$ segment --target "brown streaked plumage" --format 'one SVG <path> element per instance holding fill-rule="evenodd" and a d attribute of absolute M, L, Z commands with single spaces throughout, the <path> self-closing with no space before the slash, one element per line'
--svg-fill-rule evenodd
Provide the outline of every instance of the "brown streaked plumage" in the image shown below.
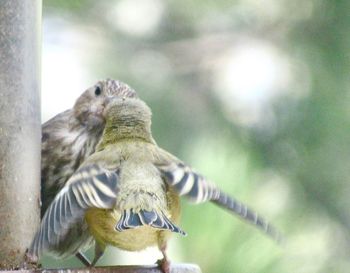
<path fill-rule="evenodd" d="M 42 148 L 41 171 L 41 199 L 42 203 L 41 212 L 42 217 L 50 204 L 58 192 L 86 158 L 93 153 L 102 135 L 105 124 L 103 113 L 107 101 L 114 97 L 137 97 L 136 92 L 127 85 L 117 80 L 107 79 L 99 82 L 85 91 L 77 100 L 73 108 L 65 111 L 57 115 L 43 124 L 42 129 Z"/>

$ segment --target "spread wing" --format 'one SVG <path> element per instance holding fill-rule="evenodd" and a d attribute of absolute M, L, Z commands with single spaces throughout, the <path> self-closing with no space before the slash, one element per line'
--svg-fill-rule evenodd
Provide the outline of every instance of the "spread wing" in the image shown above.
<path fill-rule="evenodd" d="M 176 190 L 180 196 L 184 195 L 191 201 L 195 203 L 200 203 L 210 201 L 223 208 L 228 210 L 232 213 L 238 215 L 246 221 L 254 225 L 277 241 L 281 241 L 282 237 L 278 231 L 273 227 L 267 221 L 245 205 L 234 198 L 221 191 L 217 186 L 210 182 L 204 177 L 196 172 L 173 156 L 162 150 L 161 149 L 162 156 L 159 161 L 155 163 L 161 173 L 165 182 Z"/>
<path fill-rule="evenodd" d="M 33 257 L 39 257 L 42 252 L 46 250 L 53 250 L 63 244 L 66 236 L 76 224 L 83 221 L 85 211 L 90 208 L 98 208 L 107 209 L 111 208 L 115 205 L 118 188 L 118 171 L 111 171 L 95 164 L 91 164 L 82 167 L 68 180 L 66 185 L 62 189 L 48 208 L 44 216 L 39 230 L 35 236 L 33 241 L 27 253 Z"/>

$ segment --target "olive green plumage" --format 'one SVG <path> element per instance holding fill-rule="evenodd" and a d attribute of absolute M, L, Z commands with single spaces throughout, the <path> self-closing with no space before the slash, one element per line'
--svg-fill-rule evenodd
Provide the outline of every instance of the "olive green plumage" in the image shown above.
<path fill-rule="evenodd" d="M 213 184 L 208 181 L 174 156 L 158 147 L 151 134 L 151 111 L 147 105 L 139 99 L 133 98 L 116 98 L 111 101 L 105 110 L 106 124 L 102 138 L 95 152 L 83 163 L 58 194 L 48 209 L 42 221 L 41 227 L 34 239 L 29 251 L 31 257 L 38 257 L 45 251 L 61 256 L 72 255 L 90 245 L 93 240 L 97 243 L 94 264 L 102 254 L 107 245 L 112 245 L 119 248 L 132 251 L 140 250 L 153 245 L 157 245 L 164 255 L 162 266 L 164 271 L 168 271 L 169 265 L 165 252 L 167 240 L 172 232 L 185 235 L 179 226 L 180 208 L 179 196 L 184 195 L 190 200 L 197 203 L 211 201 L 224 208 L 240 216 L 255 225 L 274 238 L 278 238 L 279 234 L 264 220 L 244 205 L 222 192 Z M 82 240 L 72 242 L 66 239 L 73 233 Z"/>

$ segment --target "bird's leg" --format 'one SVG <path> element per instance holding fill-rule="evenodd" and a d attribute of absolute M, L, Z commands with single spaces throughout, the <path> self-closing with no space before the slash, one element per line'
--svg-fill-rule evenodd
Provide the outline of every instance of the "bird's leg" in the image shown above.
<path fill-rule="evenodd" d="M 79 251 L 79 252 L 75 254 L 76 258 L 78 258 L 85 266 L 89 267 L 91 266 L 91 262 L 90 261 L 83 253 Z"/>
<path fill-rule="evenodd" d="M 34 255 L 30 255 L 28 252 L 28 250 L 27 249 L 24 257 L 24 261 L 21 264 L 19 268 L 22 269 L 36 269 L 41 267 L 41 264 L 38 263 L 38 257 Z"/>
<path fill-rule="evenodd" d="M 167 245 L 165 244 L 159 247 L 159 248 L 163 256 L 163 259 L 157 261 L 157 263 L 160 267 L 163 272 L 164 273 L 170 273 L 170 261 L 169 261 L 166 253 L 166 249 Z"/>
<path fill-rule="evenodd" d="M 96 241 L 95 246 L 95 255 L 93 260 L 91 264 L 91 267 L 95 266 L 95 265 L 102 255 L 103 255 L 104 251 L 105 248 L 102 248 Z"/>

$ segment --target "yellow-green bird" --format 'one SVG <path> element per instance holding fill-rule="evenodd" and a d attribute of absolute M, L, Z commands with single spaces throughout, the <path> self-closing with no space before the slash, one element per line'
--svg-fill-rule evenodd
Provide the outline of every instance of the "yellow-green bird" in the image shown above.
<path fill-rule="evenodd" d="M 111 245 L 127 251 L 138 251 L 154 245 L 158 246 L 164 257 L 160 263 L 163 272 L 169 272 L 169 261 L 166 255 L 167 240 L 172 232 L 185 235 L 184 231 L 179 227 L 180 209 L 180 202 L 179 198 L 182 194 L 196 203 L 211 201 L 224 208 L 240 216 L 256 226 L 275 239 L 279 239 L 279 233 L 264 220 L 246 206 L 221 191 L 217 187 L 173 155 L 158 147 L 151 134 L 151 110 L 142 100 L 135 98 L 125 98 L 114 98 L 105 109 L 106 124 L 102 138 L 95 152 L 77 170 L 58 194 L 45 213 L 41 225 L 28 251 L 28 256 L 33 260 L 37 260 L 43 252 L 47 252 L 59 257 L 73 255 L 89 246 L 95 241 L 95 256 L 92 265 L 96 263 L 103 253 L 107 245 Z"/>

